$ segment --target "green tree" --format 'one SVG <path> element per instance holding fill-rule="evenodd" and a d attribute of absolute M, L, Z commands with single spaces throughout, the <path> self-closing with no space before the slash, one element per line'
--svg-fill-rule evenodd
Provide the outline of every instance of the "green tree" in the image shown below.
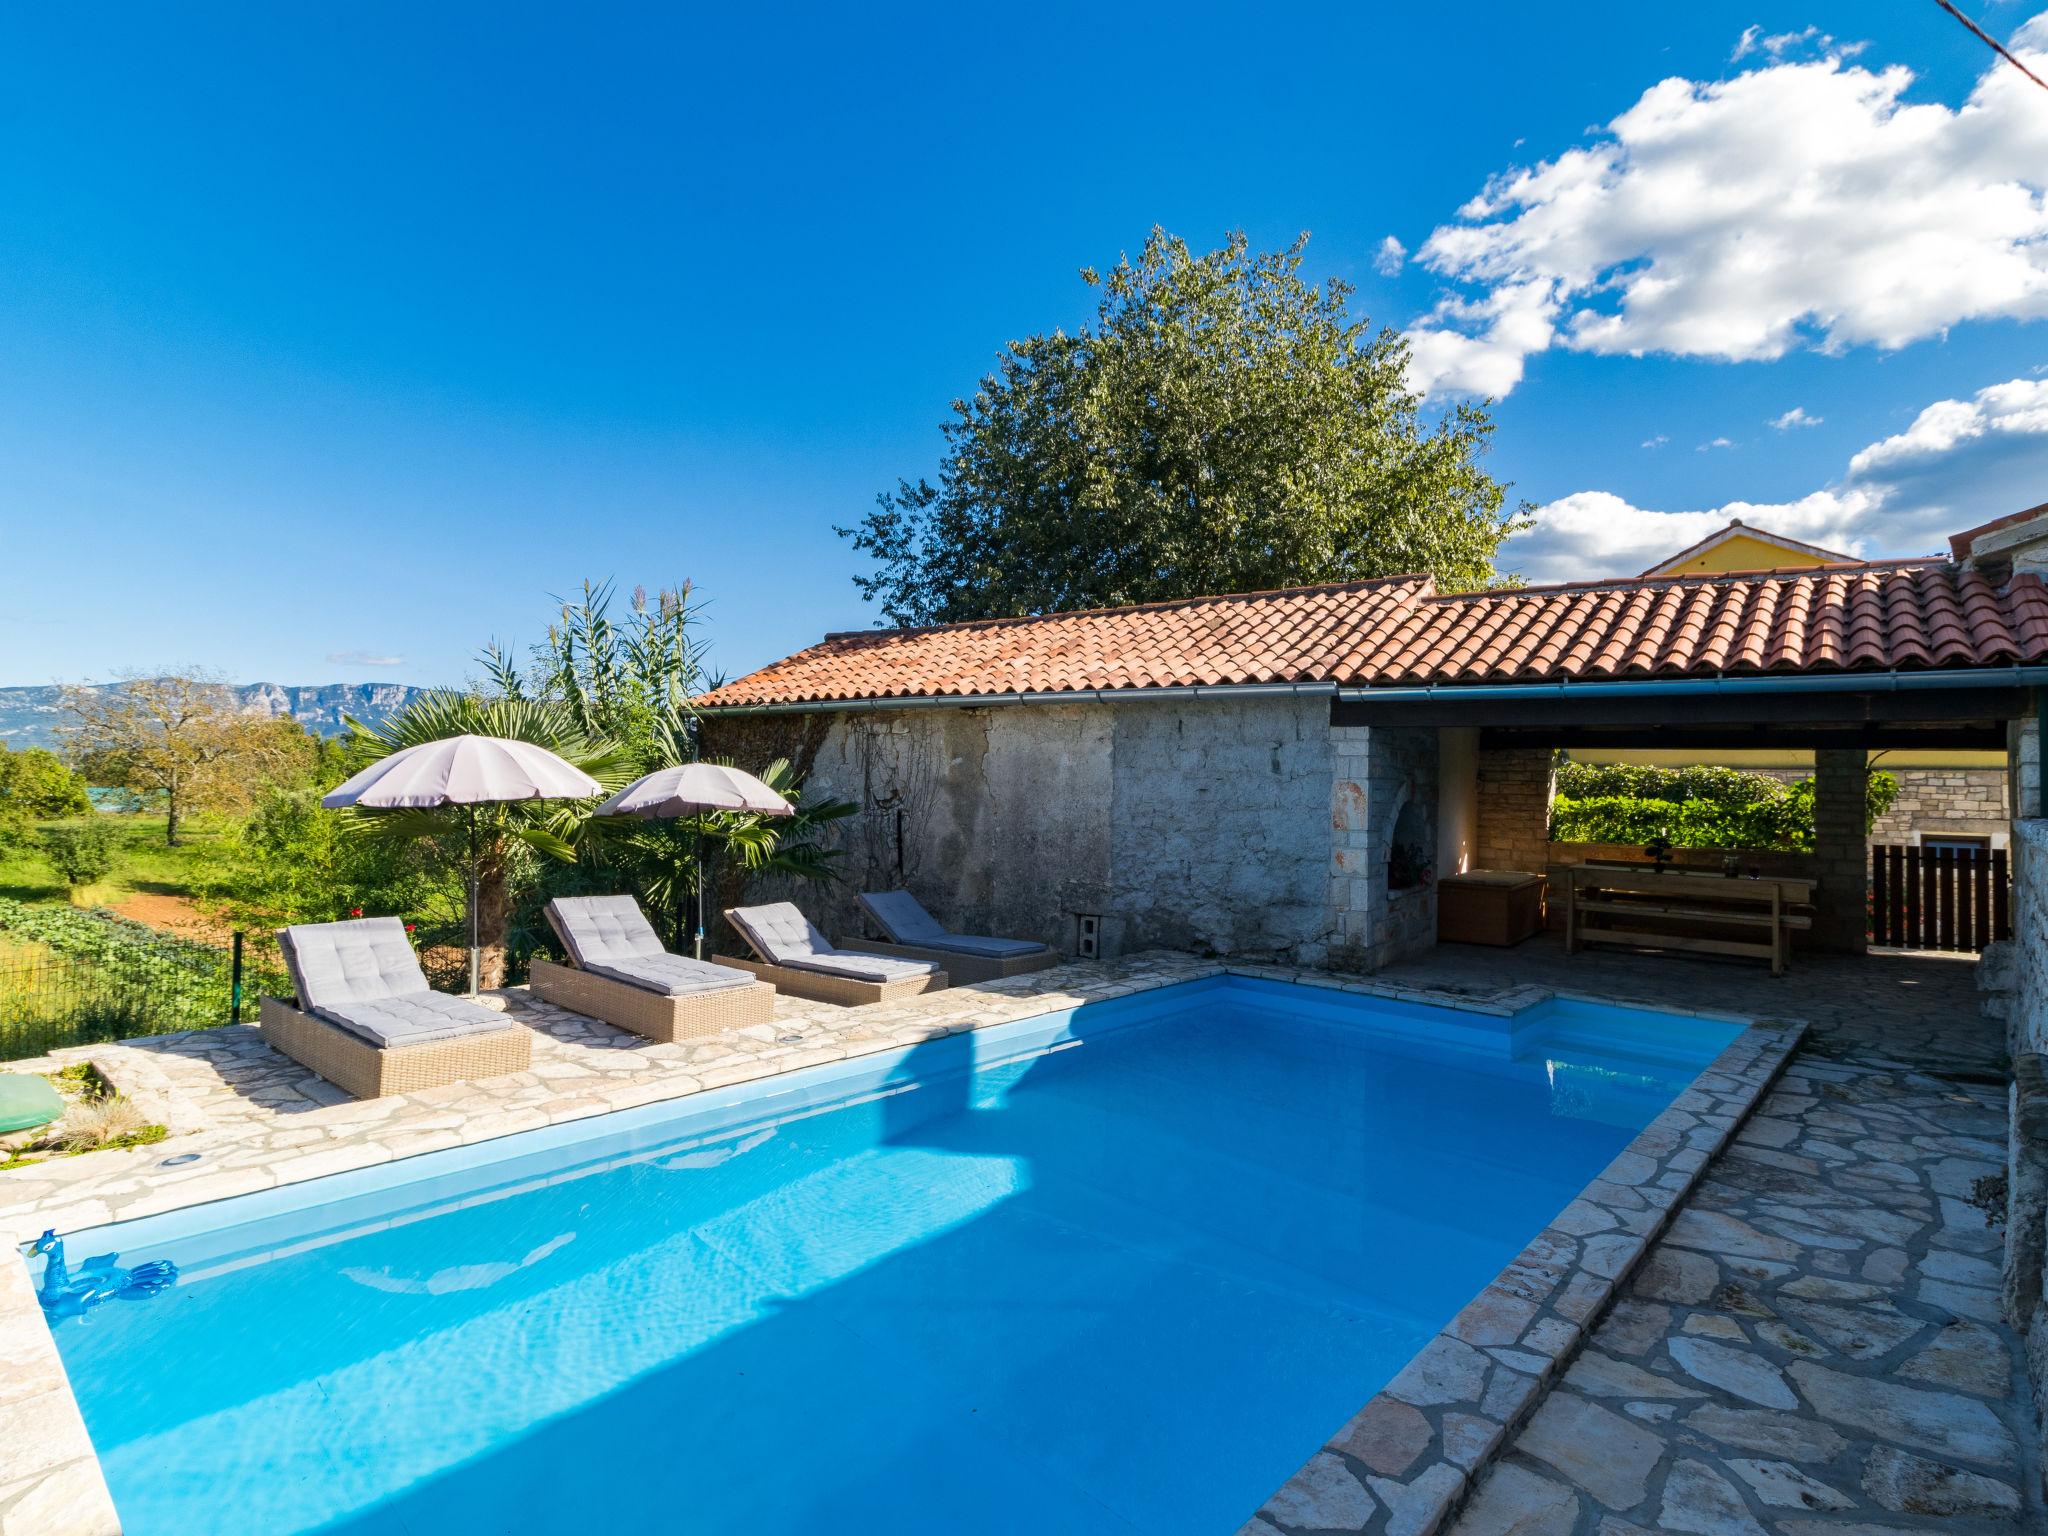
<path fill-rule="evenodd" d="M 20 811 L 33 820 L 53 820 L 83 815 L 92 809 L 85 780 L 64 764 L 54 753 L 37 747 L 13 752 L 0 743 L 0 804 Z"/>
<path fill-rule="evenodd" d="M 1486 403 L 1458 403 L 1430 423 L 1404 381 L 1406 342 L 1349 314 L 1349 286 L 1333 278 L 1319 288 L 1301 275 L 1305 237 L 1283 252 L 1252 252 L 1241 232 L 1205 255 L 1155 228 L 1137 261 L 1081 276 L 1102 295 L 1093 324 L 1012 342 L 970 400 L 954 401 L 937 481 L 899 481 L 857 527 L 836 529 L 878 565 L 855 582 L 895 624 L 919 625 L 1427 571 L 1447 590 L 1491 585 L 1497 546 L 1519 523 L 1504 507 L 1504 487 L 1479 468 L 1493 427 Z"/>
<path fill-rule="evenodd" d="M 308 734 L 295 722 L 241 714 L 232 691 L 213 676 L 187 674 L 129 677 L 111 686 L 66 689 L 64 704 L 69 720 L 59 729 L 69 757 L 96 782 L 128 789 L 165 807 L 167 846 L 177 846 L 183 820 L 196 810 L 245 811 L 266 782 L 304 770 L 310 748 Z"/>
<path fill-rule="evenodd" d="M 75 902 L 81 890 L 105 878 L 113 868 L 114 850 L 112 836 L 105 822 L 99 816 L 91 816 L 81 823 L 47 828 L 38 833 L 38 842 L 44 858 L 68 887 Z"/>
<path fill-rule="evenodd" d="M 279 787 L 267 791 L 236 831 L 236 859 L 223 872 L 218 892 L 247 920 L 268 927 L 283 923 L 332 920 L 352 911 L 427 917 L 451 929 L 461 912 L 464 888 L 448 871 L 435 864 L 433 847 L 400 839 L 352 836 L 349 824 L 319 806 L 319 788 Z M 336 771 L 326 780 L 330 786 L 349 776 L 347 771 Z"/>

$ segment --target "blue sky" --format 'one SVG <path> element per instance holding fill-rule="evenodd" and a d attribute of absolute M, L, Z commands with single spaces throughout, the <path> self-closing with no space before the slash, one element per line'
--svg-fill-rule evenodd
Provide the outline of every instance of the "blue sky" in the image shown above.
<path fill-rule="evenodd" d="M 1991 56 L 1932 4 L 1359 8 L 1276 20 L 1263 8 L 945 7 L 892 11 L 464 6 L 14 8 L 0 32 L 0 684 L 103 678 L 125 669 L 201 665 L 240 680 L 458 682 L 484 641 L 532 642 L 560 594 L 587 577 L 697 585 L 720 667 L 732 674 L 872 617 L 850 584 L 857 560 L 829 528 L 858 518 L 881 488 L 934 466 L 940 419 L 1009 337 L 1083 320 L 1093 306 L 1075 271 L 1136 247 L 1155 222 L 1205 245 L 1237 226 L 1266 246 L 1311 230 L 1310 268 L 1357 284 L 1355 308 L 1393 326 L 1473 338 L 1432 381 L 1439 393 L 1507 379 L 1492 467 L 1521 496 L 1564 509 L 1518 550 L 1531 575 L 1630 568 L 1743 503 L 1794 533 L 1881 554 L 1934 548 L 1937 533 L 2048 498 L 2048 155 L 2048 93 L 2006 91 L 1961 114 Z M 1729 296 L 1727 229 L 1700 212 L 1736 182 L 1757 209 L 1806 208 Z M 1586 213 L 1567 182 L 1459 217 L 1491 179 L 1579 152 L 1604 157 L 1605 201 Z M 1784 110 L 1767 144 L 1851 145 L 1850 163 L 1804 168 L 1731 130 Z M 1685 99 L 1620 153 L 1613 121 L 1673 77 Z M 1979 4 L 1990 29 L 2048 42 L 2038 3 Z M 1489 297 L 1533 321 L 1540 346 L 1491 328 Z M 1671 298 L 1626 284 L 1643 270 L 1690 272 Z M 1715 340 L 1755 321 L 1765 339 L 1736 361 Z M 1947 290 L 1894 294 L 1930 271 L 1958 274 Z M 1874 103 L 1870 82 L 1895 65 L 1913 72 Z M 1796 407 L 1819 425 L 1767 426 Z"/>

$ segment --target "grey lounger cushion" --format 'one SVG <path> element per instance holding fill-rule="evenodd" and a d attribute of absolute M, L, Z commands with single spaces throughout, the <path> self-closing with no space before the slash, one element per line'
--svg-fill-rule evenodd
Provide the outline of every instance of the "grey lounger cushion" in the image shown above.
<path fill-rule="evenodd" d="M 884 982 L 934 974 L 939 967 L 929 963 L 837 951 L 792 903 L 780 903 L 731 910 L 728 917 L 762 959 L 774 965 L 867 981 Z"/>
<path fill-rule="evenodd" d="M 861 894 L 857 899 L 896 944 L 998 959 L 1045 953 L 1048 946 L 1035 941 L 955 934 L 941 926 L 908 891 Z"/>
<path fill-rule="evenodd" d="M 614 896 L 553 898 L 547 905 L 546 916 L 579 969 L 671 996 L 691 995 L 754 984 L 751 974 L 667 952 L 634 897 Z"/>
<path fill-rule="evenodd" d="M 300 1008 L 343 1027 L 380 1046 L 409 1045 L 509 1027 L 506 1016 L 463 999 L 431 991 L 401 920 L 391 917 L 292 926 L 279 934 L 280 946 L 297 993 Z"/>

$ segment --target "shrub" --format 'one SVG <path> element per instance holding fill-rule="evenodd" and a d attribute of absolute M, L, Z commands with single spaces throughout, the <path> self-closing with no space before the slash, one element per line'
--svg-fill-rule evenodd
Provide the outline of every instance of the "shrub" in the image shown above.
<path fill-rule="evenodd" d="M 48 1139 L 69 1152 L 95 1150 L 143 1131 L 150 1124 L 143 1111 L 129 1098 L 109 1097 L 75 1100 Z"/>
<path fill-rule="evenodd" d="M 1633 764 L 1589 764 L 1566 761 L 1557 766 L 1557 794 L 1571 799 L 1620 798 L 1673 802 L 1705 801 L 1731 806 L 1749 805 L 1785 794 L 1787 786 L 1769 775 L 1721 766 L 1697 765 L 1677 769 Z"/>
<path fill-rule="evenodd" d="M 1766 775 L 1710 766 L 1679 769 L 1561 763 L 1549 836 L 1555 841 L 1645 845 L 1661 837 L 1679 849 L 1763 849 L 1809 852 L 1814 848 L 1814 780 L 1805 778 L 1787 785 Z M 1898 781 L 1889 773 L 1873 772 L 1868 775 L 1865 832 L 1898 796 Z"/>
<path fill-rule="evenodd" d="M 96 815 L 79 824 L 46 828 L 38 834 L 38 842 L 45 859 L 74 894 L 106 877 L 113 867 L 114 851 L 112 836 L 106 824 Z"/>

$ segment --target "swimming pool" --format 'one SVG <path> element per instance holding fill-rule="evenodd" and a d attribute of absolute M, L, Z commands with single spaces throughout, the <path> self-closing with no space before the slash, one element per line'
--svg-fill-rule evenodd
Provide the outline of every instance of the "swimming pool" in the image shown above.
<path fill-rule="evenodd" d="M 129 1536 L 556 1531 L 1229 1532 L 1395 1372 L 1740 1031 L 1737 1024 L 1553 1000 L 1507 1019 L 1301 986 L 1220 976 L 778 1078 L 69 1237 L 69 1253 L 176 1262 L 180 1281 L 149 1300 L 112 1302 L 52 1327 Z"/>

